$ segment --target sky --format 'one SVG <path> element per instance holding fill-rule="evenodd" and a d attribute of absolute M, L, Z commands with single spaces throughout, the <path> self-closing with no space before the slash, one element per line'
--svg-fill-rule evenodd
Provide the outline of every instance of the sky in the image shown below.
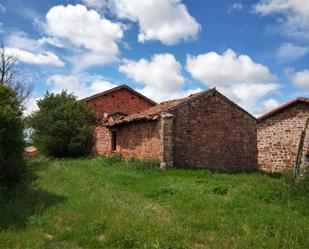
<path fill-rule="evenodd" d="M 21 77 L 35 85 L 31 98 L 27 102 L 26 115 L 37 109 L 36 102 L 47 92 L 59 92 L 64 89 L 81 98 L 101 92 L 121 84 L 126 84 L 158 102 L 170 99 L 180 98 L 199 91 L 214 87 L 253 115 L 258 116 L 296 97 L 309 97 L 309 0 L 146 0 L 26 0 L 0 0 L 0 39 L 4 44 L 7 53 L 16 56 L 22 72 Z"/>

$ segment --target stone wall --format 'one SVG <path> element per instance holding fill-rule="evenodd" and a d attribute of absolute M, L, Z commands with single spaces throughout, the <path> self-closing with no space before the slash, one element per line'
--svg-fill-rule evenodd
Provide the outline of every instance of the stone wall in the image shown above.
<path fill-rule="evenodd" d="M 109 129 L 107 127 L 100 125 L 95 128 L 94 135 L 94 141 L 92 150 L 92 154 L 95 155 L 110 155 L 111 153 L 111 138 Z"/>
<path fill-rule="evenodd" d="M 147 101 L 141 97 L 124 88 L 108 93 L 105 95 L 97 97 L 86 102 L 93 107 L 97 115 L 100 119 L 104 113 L 121 112 L 129 114 L 139 113 L 153 106 L 153 104 Z"/>
<path fill-rule="evenodd" d="M 164 113 L 162 114 L 161 115 L 161 128 L 160 133 L 162 150 L 162 154 L 160 159 L 161 165 L 161 167 L 170 167 L 174 166 L 174 155 L 173 151 L 174 147 L 173 128 L 173 115 L 169 113 Z"/>
<path fill-rule="evenodd" d="M 131 123 L 123 126 L 117 127 L 111 129 L 112 131 L 116 131 L 117 140 L 116 145 L 116 152 L 122 155 L 124 159 L 129 159 L 135 157 L 141 159 L 156 159 L 161 161 L 163 157 L 162 137 L 161 128 L 161 123 L 159 119 L 154 121 L 142 122 Z"/>
<path fill-rule="evenodd" d="M 291 170 L 295 162 L 300 138 L 301 134 L 304 129 L 306 121 L 309 116 L 309 108 L 308 104 L 298 103 L 262 121 L 258 125 L 258 162 L 260 169 L 269 172 L 280 172 L 283 170 Z M 308 165 L 309 141 L 309 131 L 307 130 L 303 153 L 302 163 Z"/>
<path fill-rule="evenodd" d="M 257 145 L 256 120 L 236 107 L 232 104 L 227 102 L 220 97 L 216 96 L 206 96 L 206 97 L 196 100 L 176 109 L 172 113 L 174 116 L 174 130 L 174 165 L 182 167 L 196 167 L 227 171 L 233 171 L 252 170 L 257 168 Z"/>

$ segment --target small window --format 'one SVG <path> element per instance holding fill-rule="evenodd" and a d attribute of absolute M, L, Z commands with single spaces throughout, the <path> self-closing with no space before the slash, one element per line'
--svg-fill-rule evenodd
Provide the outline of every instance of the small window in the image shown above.
<path fill-rule="evenodd" d="M 111 149 L 112 151 L 116 151 L 116 131 L 112 131 L 111 134 Z"/>

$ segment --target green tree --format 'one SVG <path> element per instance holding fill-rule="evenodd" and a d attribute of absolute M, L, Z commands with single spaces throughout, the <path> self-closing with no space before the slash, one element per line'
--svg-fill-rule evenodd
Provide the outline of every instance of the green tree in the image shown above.
<path fill-rule="evenodd" d="M 56 94 L 47 92 L 43 99 L 39 100 L 37 103 L 39 110 L 32 114 L 29 120 L 29 124 L 34 130 L 34 142 L 45 154 L 57 157 L 76 157 L 89 155 L 92 144 L 95 118 L 95 112 L 85 103 L 77 100 L 77 99 L 73 94 L 69 94 L 65 91 L 60 92 L 62 93 Z"/>
<path fill-rule="evenodd" d="M 20 181 L 24 172 L 25 168 L 25 163 L 23 157 L 24 138 L 23 133 L 24 126 L 22 117 L 21 104 L 20 100 L 18 100 L 16 92 L 7 86 L 0 86 L 0 184 L 4 186 L 10 186 L 14 185 Z"/>

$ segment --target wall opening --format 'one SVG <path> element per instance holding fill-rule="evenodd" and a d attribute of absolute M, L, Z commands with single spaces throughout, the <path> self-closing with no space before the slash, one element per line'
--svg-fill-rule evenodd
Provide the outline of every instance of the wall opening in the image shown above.
<path fill-rule="evenodd" d="M 117 140 L 117 136 L 116 131 L 112 131 L 111 134 L 111 149 L 112 151 L 116 151 Z"/>

